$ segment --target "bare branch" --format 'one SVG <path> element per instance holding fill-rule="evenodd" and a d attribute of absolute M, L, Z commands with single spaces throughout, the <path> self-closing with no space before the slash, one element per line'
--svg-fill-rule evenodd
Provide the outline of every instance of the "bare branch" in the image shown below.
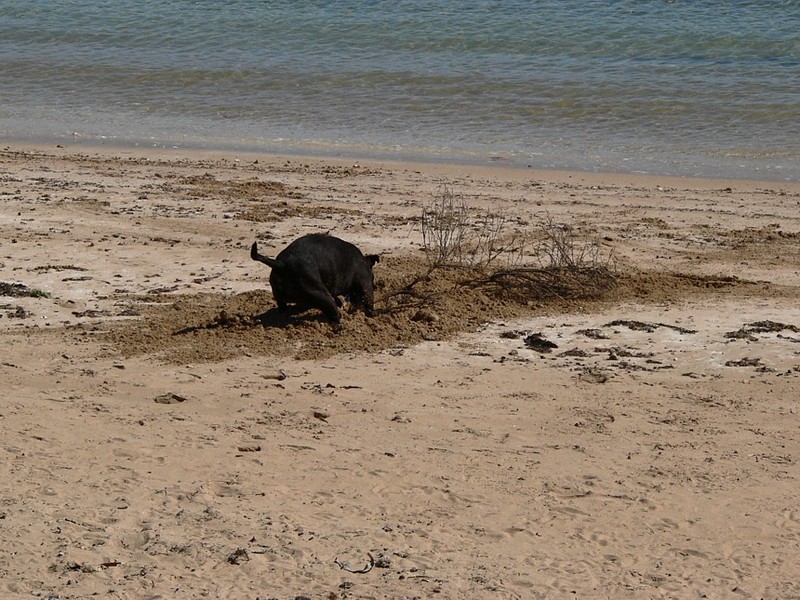
<path fill-rule="evenodd" d="M 368 553 L 369 563 L 360 569 L 355 569 L 351 567 L 348 563 L 340 561 L 337 557 L 334 561 L 341 569 L 351 573 L 358 574 L 363 574 L 367 573 L 371 571 L 375 565 L 375 560 L 371 553 Z"/>

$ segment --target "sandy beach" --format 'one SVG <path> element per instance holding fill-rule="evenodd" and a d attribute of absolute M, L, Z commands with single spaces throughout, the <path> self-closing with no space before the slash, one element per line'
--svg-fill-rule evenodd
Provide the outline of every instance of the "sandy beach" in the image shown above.
<path fill-rule="evenodd" d="M 800 598 L 800 184 L 558 172 L 456 165 L 406 164 L 188 151 L 17 145 L 0 150 L 0 386 L 0 598 L 391 598 Z M 423 247 L 421 214 L 445 187 L 466 204 L 473 227 L 491 213 L 518 239 L 536 240 L 549 225 L 567 228 L 580 248 L 591 247 L 605 270 L 600 288 L 543 294 L 469 269 L 441 269 L 419 280 L 431 263 Z M 346 310 L 338 328 L 313 311 L 287 316 L 276 313 L 267 267 L 249 259 L 252 242 L 272 257 L 296 237 L 326 231 L 382 257 L 376 268 L 376 317 Z M 534 262 L 533 244 L 503 270 Z"/>

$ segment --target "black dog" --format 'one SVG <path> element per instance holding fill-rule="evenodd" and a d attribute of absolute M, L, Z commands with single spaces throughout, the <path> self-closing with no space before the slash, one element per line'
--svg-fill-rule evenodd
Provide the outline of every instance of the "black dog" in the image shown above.
<path fill-rule="evenodd" d="M 306 308 L 319 308 L 329 320 L 338 323 L 341 318 L 339 307 L 343 306 L 339 296 L 348 296 L 353 305 L 362 307 L 367 316 L 374 316 L 374 278 L 372 267 L 380 260 L 377 255 L 366 256 L 353 244 L 327 234 L 310 234 L 293 241 L 273 259 L 259 254 L 256 241 L 251 248 L 251 258 L 271 267 L 270 284 L 279 309 L 285 311 L 290 303 Z"/>

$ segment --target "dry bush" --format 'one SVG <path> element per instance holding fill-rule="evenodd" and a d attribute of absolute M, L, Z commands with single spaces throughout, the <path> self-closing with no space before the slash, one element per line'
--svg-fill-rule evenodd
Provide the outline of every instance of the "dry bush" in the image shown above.
<path fill-rule="evenodd" d="M 522 304 L 540 301 L 594 300 L 601 299 L 617 287 L 618 279 L 613 272 L 603 267 L 561 268 L 547 268 L 520 267 L 510 269 L 498 270 L 485 277 L 467 284 L 480 287 L 496 297 Z"/>
<path fill-rule="evenodd" d="M 534 235 L 525 235 L 512 227 L 512 222 L 504 212 L 488 211 L 472 215 L 461 196 L 455 194 L 446 184 L 442 184 L 432 202 L 423 209 L 421 221 L 422 226 L 423 248 L 432 268 L 446 266 L 488 270 L 500 264 L 507 268 L 522 266 L 527 255 L 542 268 L 577 270 L 588 268 L 613 268 L 613 251 L 605 252 L 599 240 L 583 240 L 570 225 L 556 222 L 548 215 Z"/>
<path fill-rule="evenodd" d="M 487 211 L 475 219 L 475 229 L 471 245 L 467 254 L 469 266 L 482 269 L 492 267 L 499 264 L 503 264 L 507 267 L 521 264 L 524 258 L 528 244 L 526 237 L 519 231 L 513 228 L 513 224 L 505 212 L 494 213 Z"/>
<path fill-rule="evenodd" d="M 613 250 L 604 249 L 599 239 L 588 240 L 579 236 L 571 226 L 556 222 L 548 216 L 535 232 L 521 232 L 513 228 L 513 221 L 503 212 L 470 212 L 463 199 L 443 183 L 432 202 L 422 212 L 423 248 L 427 257 L 428 269 L 384 294 L 384 300 L 395 307 L 428 306 L 437 304 L 445 296 L 463 293 L 465 288 L 480 289 L 494 297 L 524 305 L 541 300 L 597 299 L 608 293 L 618 283 L 614 271 Z"/>
<path fill-rule="evenodd" d="M 423 209 L 421 221 L 422 227 L 423 247 L 432 269 L 444 266 L 486 269 L 502 259 L 508 265 L 520 260 L 524 252 L 524 244 L 519 233 L 511 230 L 511 223 L 504 212 L 488 211 L 472 216 L 462 197 L 455 194 L 447 184 L 442 184 L 433 201 Z"/>
<path fill-rule="evenodd" d="M 566 224 L 558 223 L 548 216 L 540 227 L 538 243 L 534 253 L 543 268 L 558 269 L 564 269 L 571 271 L 602 268 L 613 270 L 614 266 L 613 248 L 605 252 L 599 239 L 585 240 L 580 239 L 573 228 Z"/>
<path fill-rule="evenodd" d="M 539 266 L 524 265 L 511 268 L 495 270 L 476 284 L 486 286 L 502 297 L 523 303 L 539 300 L 572 300 L 598 299 L 609 293 L 617 284 L 613 249 L 605 250 L 598 238 L 588 240 L 581 238 L 570 225 L 555 222 L 549 215 L 539 227 L 536 244 L 532 252 Z"/>
<path fill-rule="evenodd" d="M 421 222 L 423 241 L 423 247 L 431 265 L 439 266 L 459 262 L 470 225 L 467 207 L 462 198 L 454 194 L 446 184 L 442 184 L 437 194 L 429 205 L 423 209 Z"/>

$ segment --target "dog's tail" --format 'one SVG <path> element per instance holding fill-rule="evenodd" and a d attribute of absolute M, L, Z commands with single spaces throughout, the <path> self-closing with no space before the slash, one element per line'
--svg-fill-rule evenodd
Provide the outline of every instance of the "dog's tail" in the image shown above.
<path fill-rule="evenodd" d="M 251 251 L 250 253 L 251 259 L 261 262 L 269 266 L 274 269 L 284 267 L 283 262 L 260 254 L 258 253 L 257 242 L 254 242 L 251 247 Z"/>

